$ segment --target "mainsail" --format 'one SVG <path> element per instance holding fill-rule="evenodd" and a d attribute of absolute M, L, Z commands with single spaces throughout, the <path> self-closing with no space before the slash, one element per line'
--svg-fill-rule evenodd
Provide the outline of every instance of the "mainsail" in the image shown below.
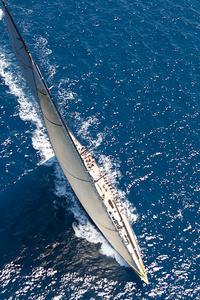
<path fill-rule="evenodd" d="M 146 283 L 148 283 L 148 281 L 137 244 L 136 239 L 132 232 L 131 228 L 129 224 L 125 224 L 127 221 L 121 217 L 121 221 L 127 229 L 127 235 L 129 235 L 131 240 L 134 240 L 133 247 L 136 254 L 131 255 L 123 241 L 117 229 L 109 215 L 107 210 L 103 202 L 94 179 L 91 175 L 86 166 L 78 148 L 79 143 L 78 142 L 70 131 L 66 123 L 61 116 L 52 98 L 49 90 L 44 80 L 38 67 L 32 58 L 24 41 L 21 36 L 7 7 L 4 0 L 3 3 L 6 20 L 9 34 L 13 50 L 18 60 L 23 72 L 24 76 L 34 95 L 38 99 L 51 144 L 54 150 L 57 159 L 74 192 L 84 208 L 93 221 L 105 237 L 113 247 Z"/>

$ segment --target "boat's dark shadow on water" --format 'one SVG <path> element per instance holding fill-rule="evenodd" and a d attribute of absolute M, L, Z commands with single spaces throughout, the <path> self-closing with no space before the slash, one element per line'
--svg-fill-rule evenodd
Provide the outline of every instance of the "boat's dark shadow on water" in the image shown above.
<path fill-rule="evenodd" d="M 131 281 L 140 286 L 141 282 L 131 269 L 122 267 L 111 257 L 107 257 L 99 252 L 100 244 L 91 244 L 87 240 L 76 237 L 73 230 L 72 225 L 75 220 L 73 214 L 67 209 L 63 207 L 63 203 L 67 204 L 70 199 L 58 198 L 53 191 L 54 187 L 54 168 L 42 165 L 25 176 L 15 184 L 12 185 L 0 195 L 1 199 L 0 204 L 0 273 L 8 264 L 13 263 L 22 267 L 21 271 L 24 276 L 29 276 L 32 272 L 33 268 L 37 268 L 41 267 L 45 269 L 50 268 L 57 271 L 56 275 L 56 279 L 60 280 L 64 273 L 76 273 L 81 276 L 89 275 L 95 276 L 99 279 L 104 278 L 109 278 L 109 280 L 116 280 L 116 277 L 123 282 Z M 55 201 L 57 204 L 55 208 Z"/>

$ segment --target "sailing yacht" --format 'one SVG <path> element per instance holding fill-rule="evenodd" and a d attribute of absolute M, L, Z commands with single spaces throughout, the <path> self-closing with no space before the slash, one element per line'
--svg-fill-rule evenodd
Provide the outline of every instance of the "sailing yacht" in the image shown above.
<path fill-rule="evenodd" d="M 97 227 L 106 239 L 111 245 L 136 273 L 147 285 L 148 283 L 147 273 L 143 263 L 141 254 L 136 237 L 126 217 L 122 211 L 118 193 L 112 186 L 108 179 L 107 175 L 101 171 L 91 154 L 86 148 L 82 146 L 70 130 L 67 124 L 63 119 L 51 95 L 50 90 L 45 82 L 37 65 L 34 61 L 18 29 L 8 8 L 5 0 L 2 0 L 3 7 L 9 35 L 13 50 L 21 67 L 24 76 L 28 84 L 39 103 L 44 121 L 53 150 L 62 170 L 77 197 L 84 208 Z"/>

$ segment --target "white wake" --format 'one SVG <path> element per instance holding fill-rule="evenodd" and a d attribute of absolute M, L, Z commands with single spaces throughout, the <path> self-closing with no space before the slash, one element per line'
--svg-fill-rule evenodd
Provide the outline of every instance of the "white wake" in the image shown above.
<path fill-rule="evenodd" d="M 2 20 L 3 16 L 3 11 L 4 10 L 0 9 L 0 20 Z"/>

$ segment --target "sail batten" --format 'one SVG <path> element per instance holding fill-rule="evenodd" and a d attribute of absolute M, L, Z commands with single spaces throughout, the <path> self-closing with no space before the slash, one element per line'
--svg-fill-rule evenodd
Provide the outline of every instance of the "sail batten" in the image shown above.
<path fill-rule="evenodd" d="M 23 72 L 25 79 L 39 102 L 44 121 L 53 150 L 58 161 L 75 194 L 90 217 L 105 237 L 113 247 L 144 281 L 148 282 L 145 271 L 140 261 L 140 257 L 134 235 L 132 238 L 134 242 L 132 248 L 137 250 L 132 255 L 124 243 L 122 237 L 118 232 L 116 224 L 109 215 L 103 196 L 98 190 L 98 185 L 97 181 L 103 180 L 103 176 L 99 177 L 99 179 L 95 180 L 87 167 L 82 155 L 85 151 L 81 154 L 79 147 L 80 145 L 71 132 L 62 117 L 56 105 L 51 96 L 50 91 L 37 65 L 34 61 L 15 23 L 4 1 L 3 2 L 8 30 L 12 46 Z M 124 224 L 126 234 L 131 239 L 130 229 L 121 216 L 119 211 L 116 206 L 116 211 L 120 218 L 120 222 Z"/>

